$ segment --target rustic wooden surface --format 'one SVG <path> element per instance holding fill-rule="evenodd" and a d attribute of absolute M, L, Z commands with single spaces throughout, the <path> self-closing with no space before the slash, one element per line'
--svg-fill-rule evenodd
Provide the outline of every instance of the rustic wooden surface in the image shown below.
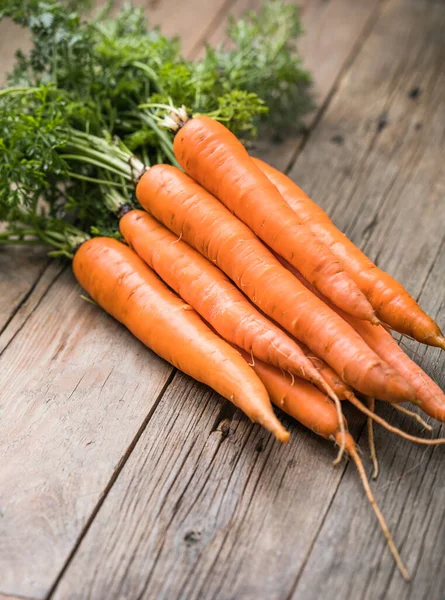
<path fill-rule="evenodd" d="M 444 599 L 445 577 L 442 566 L 445 547 L 443 448 L 414 447 L 376 430 L 382 472 L 374 488 L 414 580 L 405 585 L 395 569 L 350 463 L 332 468 L 333 448 L 292 422 L 292 439 L 284 448 L 203 386 L 196 384 L 147 351 L 113 320 L 79 298 L 80 291 L 68 270 L 48 263 L 43 253 L 0 250 L 0 598 L 114 599 L 191 598 L 333 598 Z M 445 326 L 445 177 L 442 166 L 445 137 L 445 5 L 439 0 L 306 0 L 300 3 L 307 32 L 301 47 L 314 74 L 318 111 L 308 119 L 309 133 L 278 146 L 259 144 L 257 151 L 291 174 L 377 263 L 400 279 L 438 321 Z M 223 16 L 258 6 L 258 0 L 138 1 L 167 32 L 182 34 L 187 54 L 197 56 L 204 42 L 223 39 Z M 405 347 L 444 388 L 444 353 L 403 340 Z M 0 26 L 1 68 L 10 65 L 10 40 L 19 41 L 16 31 Z M 348 410 L 352 432 L 368 455 L 362 419 Z M 420 430 L 387 406 L 378 405 L 383 414 L 415 434 Z M 414 87 L 422 89 L 418 99 L 408 97 Z"/>

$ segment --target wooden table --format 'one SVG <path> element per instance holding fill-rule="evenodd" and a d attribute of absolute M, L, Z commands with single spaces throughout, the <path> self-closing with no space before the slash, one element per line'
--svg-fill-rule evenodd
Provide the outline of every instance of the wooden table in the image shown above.
<path fill-rule="evenodd" d="M 143 347 L 106 314 L 81 300 L 70 269 L 48 261 L 44 251 L 0 250 L 0 598 L 105 600 L 180 599 L 416 599 L 439 600 L 445 598 L 445 455 L 442 447 L 414 446 L 378 429 L 375 436 L 382 470 L 374 489 L 412 576 L 411 585 L 401 581 L 350 462 L 333 469 L 334 447 L 287 419 L 292 435 L 290 443 L 283 447 L 212 392 L 179 373 Z M 445 326 L 445 6 L 442 0 L 306 0 L 301 3 L 306 34 L 300 45 L 308 67 L 313 71 L 318 109 L 308 122 L 308 134 L 280 145 L 259 144 L 259 152 L 290 175 L 328 211 L 335 221 L 377 264 L 397 277 L 441 325 Z M 255 0 L 146 0 L 152 22 L 161 23 L 165 32 L 181 34 L 188 57 L 197 55 L 205 42 L 223 39 L 225 15 L 258 5 Z M 444 387 L 445 353 L 402 339 L 403 346 Z M 0 37 L 0 56 L 6 69 L 12 40 L 18 43 L 17 31 L 3 25 Z M 368 457 L 363 417 L 348 409 L 351 430 Z M 388 406 L 378 405 L 381 414 L 414 434 L 420 429 Z M 445 434 L 436 424 L 434 435 Z"/>

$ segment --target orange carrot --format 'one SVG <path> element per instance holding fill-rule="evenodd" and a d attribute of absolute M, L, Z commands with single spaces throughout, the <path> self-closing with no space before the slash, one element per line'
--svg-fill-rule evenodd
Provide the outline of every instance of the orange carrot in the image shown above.
<path fill-rule="evenodd" d="M 361 460 L 358 454 L 354 440 L 348 432 L 341 434 L 336 410 L 334 404 L 318 390 L 306 382 L 300 379 L 291 380 L 275 368 L 256 360 L 253 368 L 266 387 L 273 402 L 285 412 L 322 437 L 334 440 L 340 444 L 344 442 L 346 449 L 356 466 L 369 501 L 387 541 L 389 548 L 404 579 L 409 580 L 409 575 L 392 538 L 384 518 L 377 505 L 371 489 Z M 244 358 L 248 361 L 248 355 L 243 353 Z"/>
<path fill-rule="evenodd" d="M 415 397 L 413 390 L 394 370 L 371 351 L 356 332 L 321 301 L 311 293 L 290 273 L 280 264 L 249 228 L 228 211 L 225 207 L 184 173 L 169 165 L 156 165 L 143 174 L 137 186 L 136 193 L 139 201 L 148 212 L 215 264 L 267 315 L 328 363 L 349 384 L 366 394 L 390 401 L 408 401 Z"/>
<path fill-rule="evenodd" d="M 445 349 L 445 339 L 437 324 L 423 311 L 412 296 L 405 290 L 403 286 L 388 274 L 380 269 L 335 226 L 324 211 L 307 196 L 290 178 L 258 159 L 254 159 L 255 163 L 278 189 L 284 199 L 298 216 L 299 220 L 325 244 L 340 261 L 342 265 L 369 300 L 380 319 L 392 328 L 421 342 Z M 309 281 L 301 269 L 299 269 L 305 278 Z"/>
<path fill-rule="evenodd" d="M 341 316 L 350 323 L 361 336 L 371 349 L 372 349 L 383 359 L 387 362 L 408 381 L 416 392 L 417 404 L 428 415 L 440 421 L 445 422 L 445 394 L 433 380 L 413 361 L 404 352 L 390 333 L 386 331 L 384 327 L 362 327 L 363 322 L 353 318 L 349 319 L 349 316 L 344 313 Z"/>
<path fill-rule="evenodd" d="M 341 443 L 338 416 L 335 406 L 329 398 L 309 383 L 299 378 L 293 379 L 276 368 L 256 359 L 251 366 L 265 386 L 273 403 L 285 412 L 297 420 L 307 428 L 326 439 Z M 244 351 L 240 350 L 241 354 L 248 363 L 249 355 Z M 346 432 L 347 437 L 351 435 Z"/>
<path fill-rule="evenodd" d="M 261 424 L 281 441 L 287 441 L 289 436 L 274 414 L 265 388 L 236 350 L 211 331 L 193 310 L 165 286 L 153 272 L 130 248 L 114 239 L 104 238 L 94 238 L 82 244 L 74 256 L 73 271 L 80 284 L 102 308 L 123 324 L 142 342 L 163 358 L 195 379 L 208 385 L 224 397 L 230 400 L 252 420 Z"/>
<path fill-rule="evenodd" d="M 350 324 L 372 350 L 395 369 L 410 385 L 416 391 L 416 404 L 428 415 L 440 421 L 445 422 L 445 394 L 437 385 L 419 366 L 406 355 L 389 332 L 382 326 L 369 325 L 363 321 L 350 316 L 331 304 L 327 299 L 322 297 L 291 265 L 287 264 L 287 268 L 311 291 L 324 301 L 343 319 Z"/>
<path fill-rule="evenodd" d="M 353 392 L 350 386 L 344 382 L 334 370 L 324 361 L 318 357 L 306 346 L 300 343 L 300 347 L 306 356 L 335 393 L 340 400 L 346 400 Z"/>
<path fill-rule="evenodd" d="M 251 355 L 313 382 L 329 395 L 333 393 L 320 374 L 296 343 L 289 338 L 282 330 L 257 311 L 247 299 L 219 269 L 191 247 L 168 230 L 145 211 L 137 210 L 129 210 L 120 220 L 119 224 L 121 233 L 127 242 L 152 270 L 184 300 L 189 304 L 227 341 L 247 351 Z"/>
<path fill-rule="evenodd" d="M 340 262 L 327 247 L 318 240 L 306 227 L 302 227 L 294 213 L 283 199 L 276 188 L 254 163 L 241 143 L 225 126 L 206 116 L 200 116 L 187 121 L 175 136 L 174 151 L 178 161 L 188 174 L 222 202 L 269 246 L 301 271 L 307 279 L 337 305 L 354 316 L 374 322 L 378 321 L 368 300 L 344 269 Z"/>
<path fill-rule="evenodd" d="M 368 436 L 374 468 L 373 478 L 376 478 L 378 473 L 378 467 L 373 438 L 372 422 L 375 421 L 384 428 L 402 438 L 412 442 L 424 445 L 441 445 L 445 442 L 442 438 L 436 439 L 426 439 L 413 436 L 398 428 L 393 426 L 386 420 L 375 414 L 374 408 L 376 404 L 374 398 L 368 397 L 368 408 L 356 397 L 351 387 L 344 383 L 333 369 L 322 360 L 317 357 L 307 348 L 303 345 L 300 346 L 316 368 L 318 368 L 328 384 L 334 391 L 338 399 L 343 400 L 347 400 L 367 416 Z M 433 430 L 418 414 L 413 412 L 398 404 L 393 404 L 394 408 L 419 422 L 428 432 Z M 363 321 L 356 320 L 359 324 Z M 373 329 L 372 325 L 369 329 Z"/>

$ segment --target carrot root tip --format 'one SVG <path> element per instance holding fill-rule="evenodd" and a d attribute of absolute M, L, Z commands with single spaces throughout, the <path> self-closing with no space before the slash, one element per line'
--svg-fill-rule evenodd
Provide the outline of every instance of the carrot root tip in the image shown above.
<path fill-rule="evenodd" d="M 435 339 L 436 345 L 443 350 L 445 350 L 445 337 L 442 335 L 437 335 Z"/>
<path fill-rule="evenodd" d="M 402 560 L 385 520 L 377 504 L 369 483 L 363 464 L 357 452 L 355 445 L 353 445 L 348 451 L 356 466 L 365 492 L 369 502 L 379 523 L 381 529 L 385 537 L 390 551 L 401 574 L 405 581 L 409 581 L 410 577 L 406 567 Z"/>
<path fill-rule="evenodd" d="M 289 441 L 290 437 L 290 432 L 286 430 L 285 430 L 277 434 L 276 432 L 275 434 L 278 440 L 283 443 L 287 443 Z"/>
<path fill-rule="evenodd" d="M 282 424 L 277 420 L 276 422 L 273 420 L 268 420 L 266 421 L 260 421 L 260 424 L 267 430 L 274 435 L 276 439 L 282 443 L 287 443 L 290 438 L 290 432 L 286 430 Z"/>
<path fill-rule="evenodd" d="M 406 415 L 415 420 L 426 430 L 430 432 L 434 431 L 433 430 L 432 426 L 427 423 L 422 417 L 413 411 L 407 409 L 401 405 L 395 404 L 392 406 L 398 411 Z"/>

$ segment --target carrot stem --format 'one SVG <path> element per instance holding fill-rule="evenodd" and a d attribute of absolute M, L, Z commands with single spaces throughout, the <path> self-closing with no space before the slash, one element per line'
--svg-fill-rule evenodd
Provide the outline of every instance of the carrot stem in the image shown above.
<path fill-rule="evenodd" d="M 376 451 L 373 426 L 374 421 L 369 415 L 367 418 L 368 442 L 369 442 L 370 454 L 374 469 L 372 476 L 372 479 L 376 479 L 378 475 L 379 471 L 379 465 L 377 456 Z M 367 397 L 368 407 L 370 411 L 375 412 L 375 399 L 372 397 Z"/>
<path fill-rule="evenodd" d="M 114 187 L 134 189 L 133 186 L 113 181 L 108 180 L 104 180 L 98 179 L 84 175 L 74 172 L 68 172 L 69 177 L 77 179 L 102 185 L 114 186 Z"/>
<path fill-rule="evenodd" d="M 409 574 L 405 565 L 402 560 L 394 541 L 390 533 L 386 522 L 378 506 L 372 491 L 365 471 L 361 460 L 354 445 L 354 446 L 348 448 L 348 451 L 357 468 L 364 489 L 373 510 L 376 516 L 382 531 L 385 536 L 389 548 L 392 554 L 398 568 L 402 576 L 406 581 L 410 580 Z"/>
<path fill-rule="evenodd" d="M 104 168 L 103 162 L 99 161 L 86 153 L 82 155 L 70 154 L 60 154 L 60 158 L 69 160 L 73 160 L 85 163 L 88 163 L 100 168 Z M 107 165 L 106 167 L 108 171 L 122 177 L 123 172 L 115 168 L 107 158 Z M 128 173 L 131 177 L 131 171 L 128 167 Z"/>

